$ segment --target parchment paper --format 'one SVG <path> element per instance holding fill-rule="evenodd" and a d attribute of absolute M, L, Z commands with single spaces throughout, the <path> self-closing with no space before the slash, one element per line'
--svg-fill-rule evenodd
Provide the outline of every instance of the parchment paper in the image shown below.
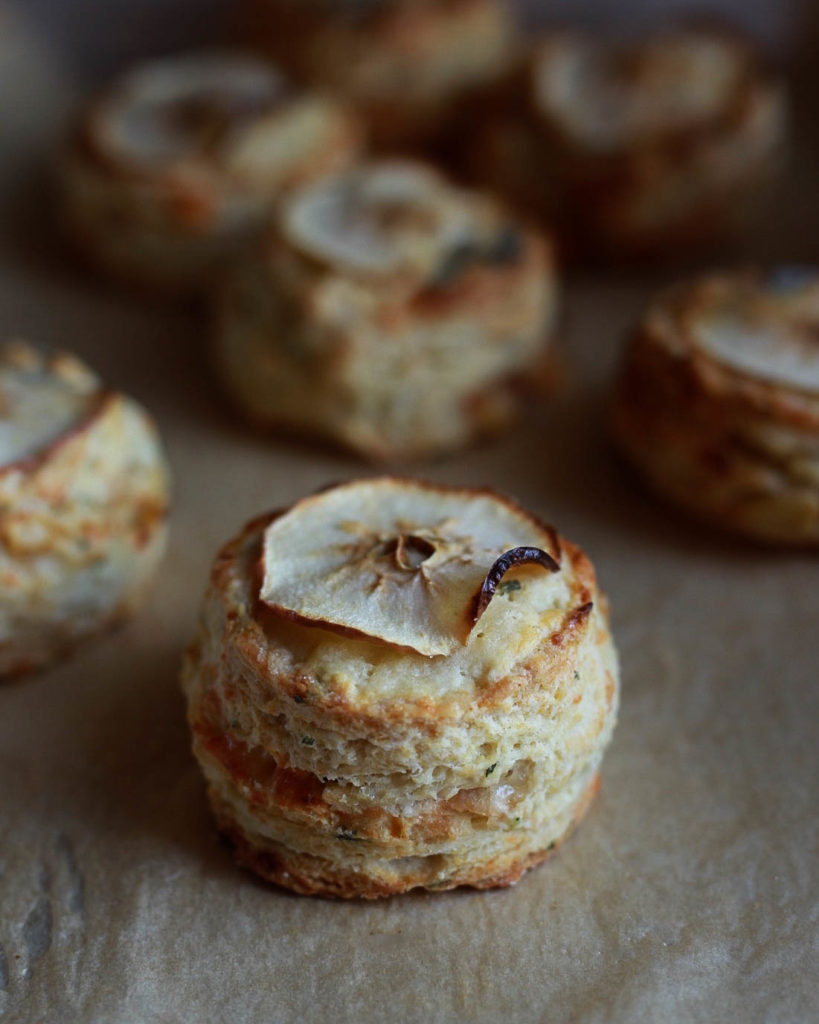
<path fill-rule="evenodd" d="M 815 555 L 759 550 L 702 530 L 645 495 L 608 448 L 604 426 L 605 392 L 622 337 L 656 280 L 585 281 L 570 287 L 562 349 L 567 368 L 564 389 L 520 430 L 500 442 L 422 469 L 431 480 L 493 485 L 514 495 L 588 549 L 610 594 L 623 671 L 623 713 L 604 768 L 604 788 L 587 820 L 556 857 L 508 891 L 413 896 L 367 905 L 297 898 L 265 886 L 236 869 L 214 833 L 189 745 L 176 673 L 215 550 L 247 517 L 362 470 L 355 461 L 255 435 L 235 421 L 208 376 L 205 327 L 194 313 L 162 309 L 100 287 L 85 276 L 53 239 L 41 178 L 32 170 L 57 133 L 57 105 L 24 119 L 12 150 L 2 128 L 2 243 L 0 247 L 0 331 L 75 350 L 154 411 L 165 437 L 176 480 L 171 548 L 148 607 L 127 627 L 83 649 L 69 664 L 0 689 L 0 1019 L 49 1024 L 180 1024 L 190 1022 L 573 1022 L 762 1022 L 802 1024 L 819 1018 L 817 971 L 817 652 L 819 561 Z M 14 93 L 0 104 L 18 103 L 26 73 L 41 83 L 46 56 L 26 42 L 29 59 L 14 64 Z M 816 192 L 782 200 L 778 222 L 798 226 Z M 808 226 L 791 243 L 797 252 L 817 252 Z M 7 59 L 12 33 L 3 21 Z"/>

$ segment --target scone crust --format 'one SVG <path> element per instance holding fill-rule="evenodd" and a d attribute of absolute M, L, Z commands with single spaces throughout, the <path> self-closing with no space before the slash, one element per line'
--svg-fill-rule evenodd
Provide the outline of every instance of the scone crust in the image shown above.
<path fill-rule="evenodd" d="M 691 327 L 716 292 L 759 284 L 761 274 L 750 271 L 738 274 L 712 275 L 671 288 L 655 301 L 632 336 L 620 374 L 613 405 L 612 422 L 616 441 L 655 489 L 697 515 L 727 530 L 772 543 L 813 544 L 819 543 L 819 396 L 814 392 L 745 372 L 721 362 L 697 345 Z"/>
<path fill-rule="evenodd" d="M 17 675 L 41 667 L 71 651 L 81 640 L 124 619 L 141 603 L 165 547 L 167 533 L 168 473 L 155 427 L 145 412 L 126 396 L 93 385 L 78 418 L 46 444 L 0 467 L 0 570 L 5 588 L 0 627 L 0 675 Z M 22 353 L 45 374 L 62 375 L 88 371 L 72 357 L 59 355 L 47 360 L 28 346 L 18 344 L 0 350 L 0 367 L 7 370 Z"/>
<path fill-rule="evenodd" d="M 207 778 L 209 795 L 220 828 L 233 844 L 239 860 L 274 882 L 304 893 L 369 898 L 421 888 L 436 890 L 465 885 L 480 888 L 511 884 L 559 843 L 585 811 L 594 795 L 600 759 L 613 729 L 618 699 L 618 672 L 604 606 L 591 565 L 579 549 L 561 540 L 569 588 L 542 635 L 520 637 L 468 679 L 468 666 L 444 668 L 427 684 L 412 683 L 413 673 L 428 674 L 430 661 L 412 652 L 389 650 L 377 641 L 350 638 L 288 622 L 260 607 L 254 575 L 267 516 L 253 522 L 222 550 L 214 566 L 198 632 L 188 652 L 183 674 L 196 755 Z"/>

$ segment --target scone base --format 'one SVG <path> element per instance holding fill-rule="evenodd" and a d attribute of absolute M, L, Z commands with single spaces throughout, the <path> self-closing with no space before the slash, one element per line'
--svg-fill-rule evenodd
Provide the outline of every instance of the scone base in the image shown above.
<path fill-rule="evenodd" d="M 357 871 L 344 871 L 320 857 L 291 850 L 281 845 L 269 842 L 263 846 L 249 838 L 225 812 L 224 805 L 220 806 L 212 791 L 209 795 L 219 830 L 232 847 L 235 860 L 240 866 L 248 868 L 265 880 L 295 893 L 337 899 L 376 899 L 400 894 L 419 889 L 438 892 L 464 887 L 477 889 L 504 888 L 516 884 L 527 871 L 541 863 L 570 835 L 589 809 L 600 787 L 600 775 L 595 774 L 572 809 L 568 826 L 546 847 L 508 858 L 496 858 L 492 861 L 459 868 L 443 881 L 430 884 L 405 876 L 392 881 Z"/>

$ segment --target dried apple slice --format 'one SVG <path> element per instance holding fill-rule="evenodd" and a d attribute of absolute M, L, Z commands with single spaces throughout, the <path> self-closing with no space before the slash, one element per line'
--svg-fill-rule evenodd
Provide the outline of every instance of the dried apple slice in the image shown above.
<path fill-rule="evenodd" d="M 784 386 L 819 393 L 819 273 L 798 268 L 782 268 L 762 281 L 750 276 L 733 280 L 728 277 L 706 292 L 690 323 L 693 343 L 711 358 L 737 372 Z"/>
<path fill-rule="evenodd" d="M 68 434 L 100 407 L 104 394 L 101 383 L 94 373 L 72 356 L 62 353 L 47 359 L 25 342 L 15 341 L 0 345 L 0 468 L 37 455 L 58 439 Z"/>
<path fill-rule="evenodd" d="M 342 273 L 379 278 L 406 271 L 425 277 L 440 262 L 442 254 L 470 239 L 473 215 L 467 204 L 459 200 L 458 190 L 447 185 L 434 170 L 410 161 L 392 160 L 370 164 L 301 192 L 285 207 L 283 230 L 288 241 L 305 254 Z"/>
<path fill-rule="evenodd" d="M 237 55 L 196 54 L 149 64 L 128 75 L 117 88 L 97 105 L 92 116 L 92 137 L 101 143 L 106 153 L 117 154 L 120 159 L 138 165 L 165 165 L 196 158 L 220 148 L 246 126 L 280 104 L 287 92 L 286 84 L 279 73 L 264 63 L 249 57 Z"/>
<path fill-rule="evenodd" d="M 735 103 L 749 72 L 749 54 L 746 46 L 734 37 L 689 29 L 645 37 L 631 42 L 597 41 L 576 33 L 556 33 L 541 48 L 535 69 L 536 100 L 541 110 L 566 133 L 585 145 L 601 151 L 631 146 L 665 131 L 692 129 L 713 122 Z"/>
<path fill-rule="evenodd" d="M 503 497 L 487 491 L 452 488 L 392 478 L 381 478 L 343 484 L 301 501 L 269 525 L 264 536 L 262 601 L 277 613 L 317 626 L 366 636 L 429 656 L 447 655 L 464 642 L 491 599 L 503 574 L 515 565 L 534 562 L 553 572 L 559 569 L 560 551 L 555 532 Z"/>

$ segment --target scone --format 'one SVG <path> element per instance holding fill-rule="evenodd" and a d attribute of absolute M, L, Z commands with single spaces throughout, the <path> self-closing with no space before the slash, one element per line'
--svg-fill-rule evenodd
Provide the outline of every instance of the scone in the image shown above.
<path fill-rule="evenodd" d="M 463 99 L 501 74 L 511 58 L 516 34 L 505 0 L 285 0 L 245 0 L 252 13 L 253 40 L 304 81 L 348 98 L 365 117 L 372 140 L 379 146 L 392 149 L 428 143 L 444 135 Z"/>
<path fill-rule="evenodd" d="M 649 307 L 630 344 L 621 374 L 614 407 L 614 429 L 620 445 L 655 489 L 693 512 L 725 528 L 766 541 L 813 545 L 819 542 L 819 271 L 786 267 L 768 274 L 750 272 L 714 274 L 669 289 Z"/>
<path fill-rule="evenodd" d="M 520 410 L 521 391 L 549 381 L 548 344 L 556 318 L 556 278 L 550 241 L 517 222 L 491 197 L 453 187 L 425 164 L 380 160 L 302 191 L 285 202 L 264 248 L 236 269 L 222 297 L 215 343 L 217 368 L 235 402 L 256 422 L 322 437 L 375 460 L 418 458 L 454 449 L 506 425 Z"/>
<path fill-rule="evenodd" d="M 570 253 L 611 260 L 664 253 L 673 257 L 679 248 L 714 241 L 742 223 L 750 205 L 783 160 L 786 130 L 786 105 L 782 85 L 763 70 L 752 48 L 737 36 L 716 29 L 682 28 L 627 42 L 612 42 L 571 31 L 550 35 L 535 48 L 532 59 L 496 115 L 489 114 L 472 150 L 472 173 L 550 218 L 560 227 Z"/>
<path fill-rule="evenodd" d="M 282 192 L 337 171 L 353 161 L 363 139 L 358 121 L 346 108 L 327 98 L 297 92 L 277 70 L 251 57 L 226 54 L 196 54 L 152 62 L 126 74 L 90 106 L 73 137 L 61 167 L 61 205 L 68 230 L 79 247 L 98 267 L 120 278 L 171 294 L 195 290 L 206 284 L 213 270 L 259 231 Z"/>
<path fill-rule="evenodd" d="M 300 893 L 373 898 L 412 890 L 507 886 L 546 857 L 582 817 L 596 792 L 601 758 L 612 734 L 618 706 L 618 668 L 603 597 L 584 553 L 507 499 L 489 491 L 437 486 L 392 477 L 341 484 L 251 523 L 218 554 L 183 674 L 194 747 L 219 827 L 232 843 L 239 861 L 269 880 Z"/>
<path fill-rule="evenodd" d="M 46 358 L 26 344 L 17 342 L 0 346 L 0 658 L 0 675 L 18 674 L 42 666 L 72 649 L 80 640 L 126 617 L 139 604 L 165 547 L 168 500 L 168 474 L 156 430 L 144 410 L 128 397 L 105 389 L 95 375 L 74 357 L 62 354 Z"/>

